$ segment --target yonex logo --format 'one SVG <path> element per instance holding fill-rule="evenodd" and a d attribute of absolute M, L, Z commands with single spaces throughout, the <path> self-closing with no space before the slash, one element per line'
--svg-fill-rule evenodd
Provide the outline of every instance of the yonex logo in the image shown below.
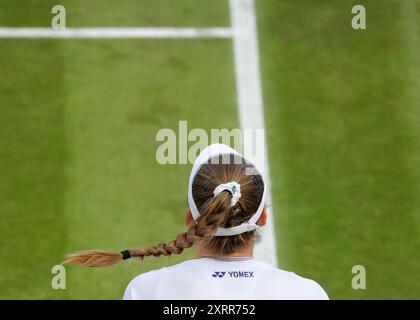
<path fill-rule="evenodd" d="M 224 275 L 227 273 L 225 272 L 219 272 L 217 271 L 213 273 L 212 276 L 213 277 L 217 277 L 221 278 L 225 276 Z"/>
<path fill-rule="evenodd" d="M 225 272 L 215 271 L 214 273 L 213 271 L 212 277 L 223 278 L 226 274 L 231 278 L 249 278 L 254 277 L 254 271 L 229 271 Z"/>

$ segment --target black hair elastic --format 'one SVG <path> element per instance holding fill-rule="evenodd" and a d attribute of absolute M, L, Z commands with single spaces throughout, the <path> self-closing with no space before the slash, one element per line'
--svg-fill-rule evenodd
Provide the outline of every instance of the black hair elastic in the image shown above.
<path fill-rule="evenodd" d="M 123 250 L 125 251 L 121 251 L 122 257 L 123 255 L 122 259 L 125 260 L 131 258 L 131 254 L 129 250 Z"/>

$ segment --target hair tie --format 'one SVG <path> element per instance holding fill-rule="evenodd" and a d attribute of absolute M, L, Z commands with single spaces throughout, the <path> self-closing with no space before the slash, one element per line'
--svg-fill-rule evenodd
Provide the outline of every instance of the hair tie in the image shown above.
<path fill-rule="evenodd" d="M 236 204 L 239 200 L 241 196 L 241 190 L 240 186 L 237 182 L 233 181 L 228 183 L 218 185 L 214 190 L 213 193 L 215 197 L 221 193 L 222 192 L 226 190 L 230 192 L 232 197 L 231 200 L 231 207 L 235 206 Z"/>
<path fill-rule="evenodd" d="M 129 250 L 123 250 L 125 251 L 121 251 L 123 261 L 124 260 L 131 258 L 131 254 Z"/>

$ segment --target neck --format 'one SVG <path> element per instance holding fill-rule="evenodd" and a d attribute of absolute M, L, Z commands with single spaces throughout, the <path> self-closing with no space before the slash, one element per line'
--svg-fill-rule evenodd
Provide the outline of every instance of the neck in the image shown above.
<path fill-rule="evenodd" d="M 220 254 L 201 246 L 198 248 L 197 257 L 198 258 L 206 257 L 210 256 L 223 258 L 236 257 L 253 257 L 253 245 L 242 248 L 241 248 L 230 254 Z"/>

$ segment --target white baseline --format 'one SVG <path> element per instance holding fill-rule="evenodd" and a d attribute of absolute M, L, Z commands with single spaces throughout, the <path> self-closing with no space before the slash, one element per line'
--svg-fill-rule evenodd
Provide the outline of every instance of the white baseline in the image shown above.
<path fill-rule="evenodd" d="M 91 38 L 95 39 L 100 38 L 232 38 L 232 30 L 229 28 L 218 27 L 208 28 L 178 28 L 166 27 L 126 28 L 68 28 L 57 30 L 50 28 L 22 27 L 16 28 L 0 27 L 0 38 L 61 38 L 65 39 L 78 38 Z"/>
<path fill-rule="evenodd" d="M 234 47 L 235 67 L 238 107 L 241 129 L 265 129 L 262 93 L 261 86 L 256 20 L 253 0 L 230 0 L 230 6 L 231 22 L 234 33 L 233 39 Z M 266 226 L 262 229 L 262 241 L 258 243 L 255 248 L 255 257 L 259 260 L 265 261 L 277 267 L 277 259 L 272 206 L 267 208 L 268 217 Z M 264 177 L 266 181 L 267 191 L 267 203 L 271 204 L 271 186 L 269 176 L 269 169 L 268 162 L 267 147 L 264 138 Z M 251 144 L 253 141 L 244 141 L 244 144 Z"/>

